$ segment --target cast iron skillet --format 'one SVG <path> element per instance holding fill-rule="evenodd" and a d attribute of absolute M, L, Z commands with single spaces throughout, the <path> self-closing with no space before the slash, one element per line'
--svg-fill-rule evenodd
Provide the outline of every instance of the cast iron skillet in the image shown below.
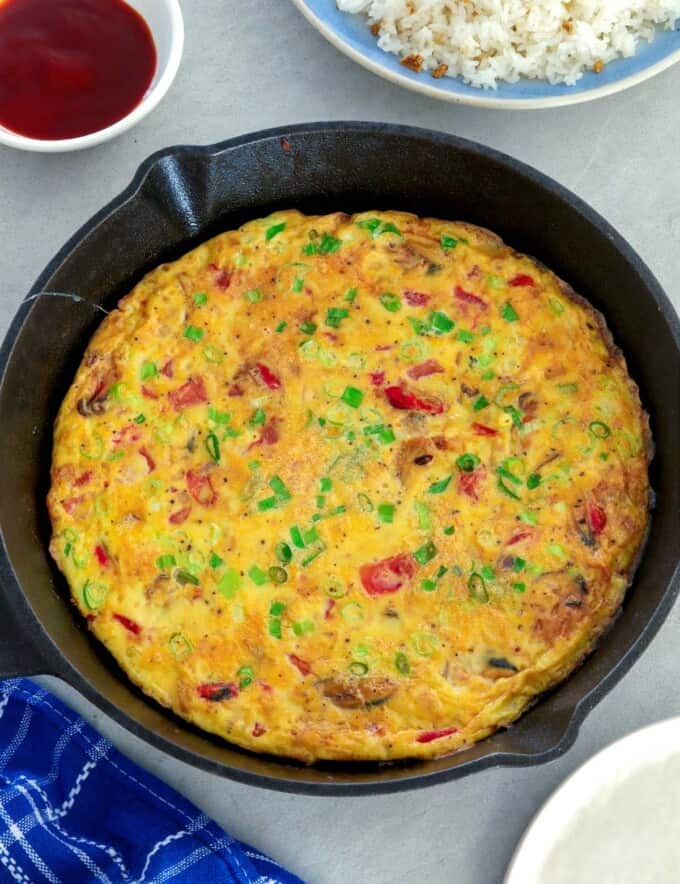
<path fill-rule="evenodd" d="M 586 714 L 632 664 L 660 626 L 679 590 L 678 559 L 680 496 L 680 323 L 659 285 L 632 249 L 593 211 L 550 179 L 495 151 L 457 138 L 415 129 L 367 123 L 338 123 L 300 126 L 250 135 L 210 147 L 175 147 L 156 154 L 144 162 L 128 189 L 86 224 L 53 259 L 31 291 L 72 292 L 109 309 L 146 272 L 162 261 L 173 260 L 207 237 L 281 207 L 319 213 L 393 208 L 484 225 L 499 233 L 508 243 L 542 260 L 605 314 L 616 340 L 623 349 L 650 416 L 657 449 L 651 476 L 658 497 L 647 548 L 619 619 L 584 665 L 565 683 L 531 709 L 516 725 L 450 758 L 406 765 L 330 764 L 307 767 L 237 749 L 190 726 L 146 698 L 130 684 L 105 650 L 90 638 L 67 600 L 67 586 L 47 555 L 49 528 L 45 508 L 53 419 L 101 313 L 89 305 L 58 298 L 42 298 L 22 304 L 0 353 L 0 462 L 3 476 L 0 498 L 0 675 L 50 673 L 67 681 L 101 709 L 143 739 L 190 764 L 230 778 L 275 789 L 317 794 L 377 793 L 426 785 L 496 765 L 531 765 L 552 759 L 569 749 Z"/>

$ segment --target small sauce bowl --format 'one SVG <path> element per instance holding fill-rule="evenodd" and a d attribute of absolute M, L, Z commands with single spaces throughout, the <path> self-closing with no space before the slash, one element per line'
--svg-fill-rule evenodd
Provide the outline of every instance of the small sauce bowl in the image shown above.
<path fill-rule="evenodd" d="M 116 137 L 134 126 L 155 108 L 170 88 L 178 70 L 184 48 L 184 23 L 178 0 L 125 0 L 129 6 L 136 10 L 145 20 L 151 32 L 156 47 L 157 65 L 153 79 L 144 97 L 128 114 L 106 128 L 78 137 L 58 140 L 43 140 L 20 135 L 0 125 L 0 143 L 21 150 L 49 153 L 71 152 L 95 146 Z"/>

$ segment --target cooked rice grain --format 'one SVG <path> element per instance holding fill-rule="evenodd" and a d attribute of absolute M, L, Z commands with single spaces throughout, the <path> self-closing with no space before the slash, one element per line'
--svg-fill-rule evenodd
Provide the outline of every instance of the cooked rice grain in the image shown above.
<path fill-rule="evenodd" d="M 633 56 L 640 41 L 653 41 L 658 27 L 672 29 L 680 16 L 680 0 L 533 0 L 529 3 L 522 0 L 337 0 L 340 10 L 366 14 L 382 49 L 403 58 L 422 56 L 421 71 L 440 71 L 446 66 L 446 75 L 461 78 L 471 85 L 492 89 L 501 81 L 515 82 L 521 77 L 573 85 L 588 70 L 600 71 L 605 64 L 617 58 Z"/>

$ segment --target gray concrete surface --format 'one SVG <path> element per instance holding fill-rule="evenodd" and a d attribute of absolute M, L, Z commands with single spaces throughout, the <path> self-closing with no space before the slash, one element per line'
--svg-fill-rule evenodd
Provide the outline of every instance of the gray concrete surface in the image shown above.
<path fill-rule="evenodd" d="M 185 56 L 176 83 L 160 107 L 138 127 L 112 143 L 82 154 L 41 157 L 0 148 L 0 332 L 5 332 L 15 308 L 47 261 L 77 227 L 128 183 L 138 164 L 154 150 L 175 143 L 209 143 L 245 132 L 286 123 L 344 118 L 395 121 L 446 130 L 492 145 L 538 167 L 578 193 L 609 219 L 643 256 L 679 308 L 678 255 L 680 248 L 680 106 L 680 65 L 631 91 L 594 103 L 557 111 L 499 112 L 462 108 L 424 99 L 378 79 L 339 54 L 308 25 L 287 0 L 184 0 L 187 36 Z M 203 774 L 144 745 L 54 680 L 49 685 L 137 762 L 174 785 L 235 835 L 270 853 L 308 881 L 320 884 L 421 884 L 497 884 L 526 825 L 558 783 L 596 750 L 641 725 L 680 713 L 678 682 L 679 611 L 677 607 L 640 661 L 587 720 L 574 747 L 560 760 L 543 766 L 516 770 L 492 770 L 422 791 L 383 797 L 324 799 L 265 792 Z"/>

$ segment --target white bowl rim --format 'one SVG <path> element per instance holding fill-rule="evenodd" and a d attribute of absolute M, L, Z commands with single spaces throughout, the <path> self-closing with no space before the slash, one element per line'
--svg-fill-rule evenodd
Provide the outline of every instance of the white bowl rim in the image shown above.
<path fill-rule="evenodd" d="M 537 879 L 534 874 L 541 868 L 542 862 L 555 843 L 556 835 L 563 830 L 566 823 L 579 809 L 598 793 L 602 786 L 612 781 L 612 777 L 625 766 L 629 774 L 648 766 L 652 761 L 664 759 L 678 753 L 680 730 L 680 715 L 656 722 L 632 732 L 599 751 L 574 771 L 548 798 L 534 817 L 520 840 L 509 864 L 503 884 L 533 884 Z"/>
<path fill-rule="evenodd" d="M 112 125 L 80 137 L 57 140 L 48 140 L 36 139 L 20 135 L 0 125 L 0 144 L 27 151 L 50 153 L 59 153 L 80 150 L 95 146 L 116 137 L 134 126 L 151 112 L 158 105 L 169 89 L 177 74 L 183 53 L 184 41 L 184 23 L 179 0 L 164 0 L 170 16 L 171 40 L 170 51 L 167 63 L 158 81 L 155 85 L 132 111 Z"/>
<path fill-rule="evenodd" d="M 360 65 L 381 77 L 408 89 L 442 101 L 490 109 L 513 110 L 544 109 L 567 106 L 582 103 L 611 95 L 637 85 L 654 76 L 680 61 L 680 48 L 646 68 L 614 82 L 591 90 L 566 95 L 519 99 L 495 98 L 484 94 L 480 88 L 480 96 L 446 92 L 427 82 L 415 80 L 386 68 L 362 54 L 343 39 L 310 8 L 306 0 L 291 0 L 303 15 L 334 47 Z"/>

